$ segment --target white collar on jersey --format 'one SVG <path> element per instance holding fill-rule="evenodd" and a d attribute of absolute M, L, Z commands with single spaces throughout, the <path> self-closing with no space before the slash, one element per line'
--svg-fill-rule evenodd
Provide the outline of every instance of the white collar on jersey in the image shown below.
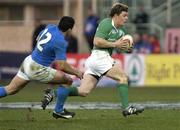
<path fill-rule="evenodd" d="M 112 25 L 115 29 L 118 33 L 118 29 L 115 27 L 113 19 L 112 20 Z"/>

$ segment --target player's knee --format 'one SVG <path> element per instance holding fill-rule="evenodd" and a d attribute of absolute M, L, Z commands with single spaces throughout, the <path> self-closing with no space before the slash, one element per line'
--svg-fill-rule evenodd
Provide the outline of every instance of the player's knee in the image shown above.
<path fill-rule="evenodd" d="M 119 77 L 118 82 L 119 83 L 124 84 L 128 84 L 128 76 L 124 75 L 124 76 Z"/>
<path fill-rule="evenodd" d="M 80 96 L 85 97 L 89 95 L 90 91 L 86 90 L 79 89 L 78 92 Z"/>
<path fill-rule="evenodd" d="M 121 83 L 126 84 L 128 84 L 128 77 L 126 76 L 123 78 Z"/>
<path fill-rule="evenodd" d="M 82 97 L 86 97 L 90 94 L 88 92 L 84 92 L 80 94 Z"/>

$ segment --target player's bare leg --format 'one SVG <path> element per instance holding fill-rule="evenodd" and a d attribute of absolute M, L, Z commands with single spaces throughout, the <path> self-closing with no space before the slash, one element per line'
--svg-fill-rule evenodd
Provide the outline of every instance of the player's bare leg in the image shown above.
<path fill-rule="evenodd" d="M 98 82 L 98 79 L 93 76 L 94 75 L 89 74 L 85 74 L 83 77 L 80 87 L 77 88 L 78 90 L 79 97 L 80 96 L 86 97 L 96 86 Z"/>
<path fill-rule="evenodd" d="M 8 85 L 4 87 L 0 87 L 0 97 L 6 97 L 4 96 L 15 94 L 20 90 L 25 87 L 25 85 L 30 81 L 25 80 L 21 78 L 16 75 Z"/>
<path fill-rule="evenodd" d="M 117 88 L 120 95 L 121 101 L 122 102 L 123 116 L 125 116 L 125 117 L 129 115 L 136 114 L 140 113 L 144 111 L 144 108 L 143 107 L 139 107 L 131 106 L 129 105 L 128 96 L 128 78 L 124 71 L 123 70 L 120 66 L 119 64 L 115 64 L 106 74 L 106 76 L 107 76 L 117 81 L 118 83 Z"/>

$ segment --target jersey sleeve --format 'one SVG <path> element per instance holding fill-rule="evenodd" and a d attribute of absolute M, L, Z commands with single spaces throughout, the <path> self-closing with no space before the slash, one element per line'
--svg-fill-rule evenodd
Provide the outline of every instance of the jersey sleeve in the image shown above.
<path fill-rule="evenodd" d="M 108 35 L 111 30 L 111 26 L 107 24 L 107 22 L 106 21 L 102 21 L 102 23 L 101 21 L 98 27 L 96 32 L 95 37 L 99 37 L 105 39 L 109 38 L 108 37 Z"/>
<path fill-rule="evenodd" d="M 58 41 L 60 42 L 56 44 L 55 49 L 55 60 L 66 60 L 66 56 L 67 46 L 67 42 L 65 41 L 61 42 L 63 41 Z"/>

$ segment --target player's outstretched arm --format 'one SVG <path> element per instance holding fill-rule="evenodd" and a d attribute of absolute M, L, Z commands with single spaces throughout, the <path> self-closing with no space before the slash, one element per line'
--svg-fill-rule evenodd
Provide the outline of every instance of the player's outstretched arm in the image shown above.
<path fill-rule="evenodd" d="M 78 78 L 82 79 L 83 77 L 83 73 L 72 66 L 64 60 L 58 60 L 54 62 L 58 63 L 60 66 L 60 68 L 59 69 L 64 72 L 72 75 L 76 75 Z"/>

